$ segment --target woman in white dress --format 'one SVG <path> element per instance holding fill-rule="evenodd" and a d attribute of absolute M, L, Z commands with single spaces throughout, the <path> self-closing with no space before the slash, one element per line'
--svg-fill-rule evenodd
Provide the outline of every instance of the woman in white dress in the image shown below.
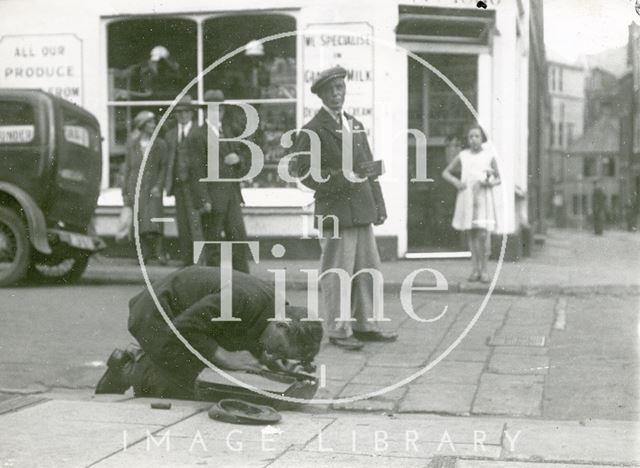
<path fill-rule="evenodd" d="M 468 149 L 462 150 L 448 165 L 443 172 L 443 178 L 455 186 L 458 190 L 452 226 L 457 230 L 466 232 L 472 256 L 472 272 L 468 281 L 490 282 L 487 267 L 488 252 L 487 247 L 490 232 L 495 230 L 496 222 L 495 205 L 491 188 L 501 183 L 496 161 L 492 152 L 483 147 L 484 133 L 479 125 L 473 125 L 467 132 Z M 459 179 L 451 173 L 460 170 L 461 175 Z"/>

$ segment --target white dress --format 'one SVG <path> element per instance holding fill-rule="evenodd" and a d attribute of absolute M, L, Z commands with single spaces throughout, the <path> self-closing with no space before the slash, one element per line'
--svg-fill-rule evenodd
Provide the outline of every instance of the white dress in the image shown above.
<path fill-rule="evenodd" d="M 459 155 L 461 166 L 461 181 L 466 185 L 465 189 L 458 191 L 452 225 L 456 230 L 485 229 L 489 231 L 495 230 L 496 222 L 495 204 L 492 187 L 483 187 L 480 182 L 487 179 L 487 172 L 492 170 L 493 153 L 484 147 L 480 152 L 474 153 L 467 149 L 461 151 Z"/>

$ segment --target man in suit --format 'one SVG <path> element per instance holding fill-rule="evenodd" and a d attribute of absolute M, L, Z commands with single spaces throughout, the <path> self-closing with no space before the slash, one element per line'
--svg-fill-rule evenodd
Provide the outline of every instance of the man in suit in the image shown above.
<path fill-rule="evenodd" d="M 311 162 L 309 155 L 303 153 L 310 151 L 310 137 L 304 132 L 300 132 L 296 141 L 296 152 L 303 152 L 296 163 L 298 173 L 303 184 L 315 191 L 315 224 L 317 228 L 319 216 L 326 220 L 321 227 L 322 239 L 321 273 L 334 268 L 342 269 L 351 275 L 365 268 L 380 270 L 381 264 L 371 224 L 382 224 L 386 218 L 386 211 L 381 189 L 377 177 L 379 173 L 372 162 L 373 158 L 362 123 L 343 111 L 346 91 L 345 78 L 347 70 L 338 66 L 319 73 L 310 90 L 322 100 L 322 109 L 302 128 L 315 132 L 321 142 L 321 172 L 324 183 L 314 179 L 310 174 Z M 321 277 L 322 304 L 331 343 L 344 349 L 357 350 L 363 347 L 362 341 L 394 341 L 398 335 L 381 331 L 376 322 L 367 321 L 372 316 L 373 303 L 373 280 L 369 274 L 359 274 L 353 281 L 351 300 L 351 312 L 356 322 L 338 320 L 341 296 L 340 279 L 335 273 L 329 273 Z M 353 151 L 353 166 L 360 177 L 342 171 L 342 141 L 346 131 L 346 138 L 351 139 Z M 338 238 L 332 237 L 335 219 L 337 223 Z"/>
<path fill-rule="evenodd" d="M 202 226 L 205 238 L 209 241 L 247 241 L 247 236 L 242 211 L 243 199 L 239 182 L 227 181 L 223 179 L 238 178 L 248 171 L 246 165 L 247 159 L 242 155 L 238 143 L 219 141 L 219 169 L 220 181 L 205 182 L 207 193 L 205 201 L 210 201 L 212 209 L 202 215 Z M 216 138 L 225 138 L 237 136 L 241 133 L 242 128 L 238 128 L 239 122 L 235 121 L 232 114 L 225 111 L 224 106 L 220 105 L 218 115 L 209 116 L 205 125 L 198 129 L 199 137 L 195 142 L 198 146 L 195 151 L 198 155 L 201 178 L 207 177 L 208 138 L 207 132 L 215 133 Z M 249 273 L 248 251 L 244 245 L 234 245 L 232 251 L 232 266 L 234 270 Z M 220 251 L 219 246 L 209 245 L 205 247 L 203 255 L 205 264 L 211 266 L 220 266 Z M 220 90 L 208 90 L 203 98 L 207 102 L 224 102 L 224 93 Z"/>
<path fill-rule="evenodd" d="M 168 162 L 166 170 L 165 183 L 167 194 L 175 196 L 175 205 L 180 259 L 186 265 L 193 264 L 193 240 L 203 240 L 203 231 L 201 221 L 201 212 L 207 212 L 211 210 L 211 205 L 205 184 L 199 182 L 201 170 L 196 149 L 202 145 L 200 140 L 203 136 L 197 131 L 194 116 L 195 107 L 190 96 L 186 94 L 174 108 L 178 125 L 165 134 L 168 150 Z"/>
<path fill-rule="evenodd" d="M 191 266 L 176 271 L 154 284 L 153 288 L 160 304 L 174 326 L 196 351 L 216 366 L 228 370 L 259 370 L 262 365 L 278 368 L 279 359 L 299 361 L 310 365 L 319 350 L 322 337 L 321 322 L 301 320 L 307 317 L 307 309 L 285 305 L 285 321 L 275 320 L 275 298 L 274 285 L 234 270 L 231 281 L 231 297 L 232 317 L 238 321 L 221 321 L 221 296 L 224 290 L 221 286 L 221 269 L 211 267 Z M 149 292 L 146 288 L 129 301 L 129 330 L 141 346 L 141 350 L 132 348 L 126 350 L 116 349 L 107 360 L 108 368 L 96 387 L 96 393 L 123 393 L 132 385 L 136 396 L 192 399 L 195 380 L 205 366 L 178 338 L 158 311 Z"/>

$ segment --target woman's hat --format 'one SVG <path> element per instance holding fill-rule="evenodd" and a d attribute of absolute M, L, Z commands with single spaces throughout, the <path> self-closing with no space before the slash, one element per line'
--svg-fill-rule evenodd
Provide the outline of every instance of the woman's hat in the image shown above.
<path fill-rule="evenodd" d="M 135 128 L 139 129 L 140 128 L 148 121 L 152 119 L 155 119 L 155 115 L 153 112 L 149 111 L 140 111 L 135 117 L 133 123 Z"/>

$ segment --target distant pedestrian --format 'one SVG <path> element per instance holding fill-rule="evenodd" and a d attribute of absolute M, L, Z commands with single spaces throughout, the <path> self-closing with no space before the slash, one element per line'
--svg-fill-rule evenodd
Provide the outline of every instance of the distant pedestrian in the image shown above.
<path fill-rule="evenodd" d="M 602 235 L 603 233 L 606 216 L 606 195 L 600 186 L 597 180 L 593 182 L 592 205 L 594 231 L 596 235 Z"/>
<path fill-rule="evenodd" d="M 134 119 L 134 125 L 135 129 L 127 144 L 124 171 L 123 200 L 125 206 L 133 207 L 136 194 L 135 190 L 139 173 L 145 152 L 149 149 L 149 155 L 144 170 L 140 187 L 138 202 L 139 206 L 138 214 L 140 239 L 143 257 L 145 262 L 152 262 L 157 261 L 163 264 L 166 262 L 163 247 L 163 229 L 161 224 L 152 222 L 152 218 L 163 216 L 163 204 L 162 197 L 164 182 L 163 177 L 167 156 L 167 146 L 164 140 L 158 137 L 150 148 L 152 135 L 156 126 L 155 114 L 148 111 L 141 111 Z"/>
<path fill-rule="evenodd" d="M 492 152 L 483 146 L 484 136 L 482 128 L 476 124 L 469 128 L 467 134 L 468 149 L 462 150 L 448 165 L 443 172 L 443 177 L 458 189 L 452 226 L 457 230 L 466 232 L 472 256 L 472 272 L 468 280 L 489 283 L 489 276 L 487 271 L 488 255 L 488 234 L 496 229 L 496 216 L 492 188 L 501 183 L 500 177 L 495 158 Z M 456 178 L 451 172 L 458 170 L 462 172 L 460 178 Z"/>
<path fill-rule="evenodd" d="M 322 177 L 327 179 L 322 183 L 308 175 L 312 162 L 308 156 L 312 145 L 308 133 L 301 132 L 296 139 L 296 151 L 303 155 L 299 161 L 298 171 L 302 176 L 302 183 L 315 191 L 315 223 L 322 217 L 321 229 L 330 231 L 321 238 L 321 270 L 341 269 L 351 275 L 363 269 L 380 270 L 381 264 L 372 226 L 382 224 L 386 219 L 386 210 L 378 177 L 381 173 L 376 166 L 362 123 L 343 110 L 346 92 L 345 76 L 347 70 L 338 66 L 319 73 L 310 90 L 322 100 L 322 108 L 303 128 L 317 134 L 320 140 Z M 358 350 L 362 348 L 362 341 L 395 341 L 398 334 L 381 331 L 376 322 L 369 321 L 373 308 L 374 282 L 369 274 L 361 274 L 354 279 L 351 300 L 354 322 L 339 319 L 342 292 L 337 274 L 329 274 L 321 279 L 322 305 L 327 324 L 330 343 L 347 350 Z M 342 136 L 346 133 L 352 140 L 354 170 L 363 180 L 358 182 L 349 179 L 342 166 Z M 339 234 L 332 237 L 334 226 Z"/>

